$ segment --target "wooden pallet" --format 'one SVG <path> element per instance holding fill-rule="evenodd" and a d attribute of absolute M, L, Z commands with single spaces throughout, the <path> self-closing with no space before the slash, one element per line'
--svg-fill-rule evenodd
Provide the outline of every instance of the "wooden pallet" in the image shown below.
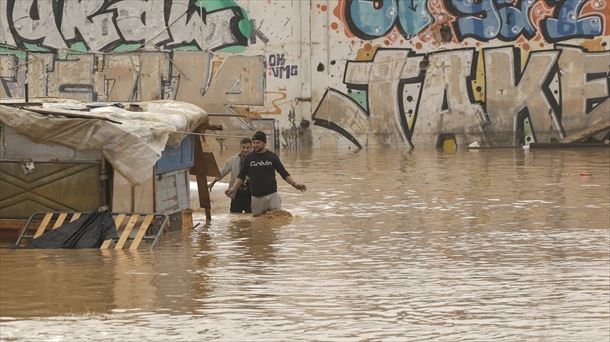
<path fill-rule="evenodd" d="M 108 239 L 103 242 L 100 249 L 112 249 L 119 250 L 128 247 L 129 250 L 137 250 L 143 240 L 151 241 L 151 249 L 156 246 L 162 233 L 165 232 L 169 222 L 168 216 L 164 214 L 112 213 L 119 238 L 113 239 Z M 86 213 L 74 212 L 70 213 L 66 212 L 40 212 L 32 215 L 22 229 L 18 239 L 15 244 L 15 248 L 25 247 L 24 239 L 33 239 L 39 237 L 46 231 L 56 229 L 60 227 L 65 223 L 76 221 L 81 215 Z"/>

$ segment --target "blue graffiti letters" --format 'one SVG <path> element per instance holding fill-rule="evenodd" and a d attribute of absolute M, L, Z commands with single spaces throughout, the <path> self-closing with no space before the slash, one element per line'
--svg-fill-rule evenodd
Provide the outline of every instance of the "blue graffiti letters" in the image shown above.
<path fill-rule="evenodd" d="M 409 38 L 419 33 L 432 22 L 432 17 L 428 11 L 427 6 L 427 0 L 348 0 L 345 7 L 348 26 L 353 33 L 360 38 L 369 40 L 381 37 L 386 35 L 397 25 L 399 30 L 404 37 Z"/>
<path fill-rule="evenodd" d="M 399 1 L 399 28 L 402 34 L 407 37 L 414 36 L 420 32 L 432 22 L 432 18 L 427 9 L 427 0 L 411 0 L 407 1 Z"/>
<path fill-rule="evenodd" d="M 520 8 L 517 8 L 511 5 L 515 2 L 512 0 L 497 0 L 499 8 L 498 13 L 500 16 L 502 24 L 499 33 L 499 37 L 504 40 L 512 40 L 517 39 L 521 33 L 528 38 L 530 38 L 534 36 L 536 32 L 535 28 L 533 27 L 528 18 L 528 14 L 535 1 L 533 0 L 522 0 L 520 4 Z"/>
<path fill-rule="evenodd" d="M 451 5 L 454 11 L 461 15 L 465 15 L 457 20 L 456 30 L 460 39 L 468 37 L 474 37 L 478 39 L 486 41 L 495 38 L 499 33 L 501 26 L 501 19 L 493 0 L 477 2 L 473 0 L 451 0 Z"/>
<path fill-rule="evenodd" d="M 603 20 L 599 15 L 592 15 L 579 18 L 580 13 L 587 0 L 476 0 L 444 0 L 447 7 L 458 16 L 455 26 L 455 30 L 459 40 L 470 37 L 483 41 L 487 41 L 496 38 L 506 41 L 512 41 L 522 35 L 528 39 L 534 37 L 536 33 L 535 25 L 531 20 L 530 12 L 537 1 L 544 1 L 548 4 L 555 7 L 552 17 L 544 19 L 541 26 L 543 33 L 550 43 L 573 38 L 591 38 L 603 33 Z"/>
<path fill-rule="evenodd" d="M 579 18 L 580 11 L 587 0 L 546 0 L 555 5 L 560 5 L 555 9 L 554 18 L 548 18 L 543 22 L 544 31 L 549 41 L 554 42 L 575 38 L 590 38 L 602 34 L 603 30 L 603 25 L 602 18 L 596 15 L 588 16 L 583 18 Z"/>

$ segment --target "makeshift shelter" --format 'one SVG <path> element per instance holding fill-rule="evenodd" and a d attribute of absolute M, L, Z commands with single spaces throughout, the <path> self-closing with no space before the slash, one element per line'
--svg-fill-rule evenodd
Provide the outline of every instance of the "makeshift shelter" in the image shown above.
<path fill-rule="evenodd" d="M 90 103 L 63 99 L 34 99 L 27 103 L 14 103 L 0 102 L 0 220 L 4 220 L 0 227 L 11 225 L 6 220 L 24 220 L 35 212 L 56 211 L 86 212 L 106 207 L 115 212 L 161 213 L 170 214 L 181 213 L 190 209 L 189 169 L 195 165 L 195 143 L 200 144 L 199 137 L 187 134 L 194 131 L 203 132 L 209 125 L 207 113 L 196 105 L 170 100 L 139 102 Z"/>

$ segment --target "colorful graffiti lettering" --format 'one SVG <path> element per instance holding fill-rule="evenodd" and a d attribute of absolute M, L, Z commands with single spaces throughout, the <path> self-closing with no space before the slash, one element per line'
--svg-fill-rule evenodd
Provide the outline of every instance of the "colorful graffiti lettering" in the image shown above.
<path fill-rule="evenodd" d="M 76 4 L 70 1 L 44 1 L 32 0 L 28 1 L 4 0 L 0 2 L 0 44 L 28 49 L 35 47 L 39 50 L 75 49 L 81 51 L 104 51 L 133 50 L 148 44 L 156 48 L 169 49 L 188 47 L 199 50 L 212 51 L 232 46 L 245 46 L 252 30 L 251 24 L 244 11 L 231 0 L 216 1 L 213 7 L 204 2 L 185 0 L 175 0 L 171 2 L 157 1 L 112 1 L 96 0 L 80 1 Z"/>
<path fill-rule="evenodd" d="M 545 19 L 543 27 L 546 37 L 549 41 L 554 42 L 574 38 L 590 38 L 602 34 L 603 30 L 603 18 L 598 15 L 593 15 L 582 18 L 579 16 L 587 0 L 546 0 L 550 3 L 555 6 L 555 11 L 553 17 Z M 602 1 L 596 1 L 594 6 L 602 9 Z"/>
<path fill-rule="evenodd" d="M 579 47 L 566 45 L 550 50 L 542 50 L 530 53 L 526 66 L 521 67 L 519 53 L 513 46 L 482 49 L 483 70 L 477 70 L 479 52 L 473 48 L 433 52 L 427 55 L 418 54 L 408 49 L 377 49 L 371 61 L 347 61 L 344 81 L 349 89 L 366 89 L 367 95 L 368 111 L 337 89 L 329 89 L 324 95 L 313 115 L 314 124 L 334 130 L 359 147 L 374 144 L 392 146 L 402 142 L 414 145 L 447 134 L 457 137 L 457 144 L 463 146 L 475 140 L 497 146 L 511 146 L 523 143 L 523 121 L 527 122 L 533 140 L 544 141 L 562 138 L 567 132 L 575 130 L 586 115 L 590 122 L 604 120 L 610 108 L 609 92 L 610 84 L 607 62 L 610 58 L 610 51 L 588 52 Z M 486 98 L 479 102 L 474 99 L 471 82 L 479 72 L 483 72 Z M 569 93 L 559 94 L 559 90 L 569 89 Z M 376 132 L 373 137 L 368 132 Z"/>
<path fill-rule="evenodd" d="M 521 0 L 516 8 L 513 0 L 496 0 L 484 1 L 477 3 L 473 0 L 453 0 L 449 3 L 454 13 L 459 16 L 457 20 L 456 31 L 460 40 L 466 37 L 472 37 L 484 41 L 496 38 L 507 40 L 512 40 L 522 34 L 527 38 L 532 38 L 537 31 L 529 20 L 528 15 L 535 4 L 535 0 Z M 541 28 L 548 41 L 553 42 L 574 38 L 589 38 L 599 35 L 603 32 L 603 24 L 601 16 L 593 15 L 582 18 L 578 16 L 587 0 L 546 0 L 549 4 L 555 7 L 552 17 L 545 18 L 542 22 Z"/>
<path fill-rule="evenodd" d="M 87 53 L 70 55 L 65 59 L 58 59 L 54 53 L 30 53 L 30 62 L 26 63 L 19 56 L 12 54 L 0 54 L 0 65 L 7 66 L 0 69 L 0 97 L 23 97 L 25 93 L 25 74 L 28 78 L 29 96 L 34 97 L 53 96 L 75 98 L 91 101 L 138 101 L 162 99 L 173 99 L 192 103 L 206 109 L 209 113 L 234 114 L 230 106 L 245 105 L 259 106 L 263 104 L 264 94 L 264 61 L 262 56 L 230 56 L 224 59 L 212 79 L 210 69 L 212 55 L 206 52 L 190 51 L 175 51 L 171 52 L 156 52 L 109 54 L 93 54 Z"/>
<path fill-rule="evenodd" d="M 195 1 L 191 0 L 156 1 L 99 0 L 79 1 L 23 0 L 0 0 L 0 98 L 24 97 L 26 86 L 30 97 L 54 96 L 74 98 L 91 101 L 139 101 L 161 99 L 174 99 L 198 105 L 211 113 L 232 115 L 238 106 L 262 105 L 264 100 L 264 58 L 260 56 L 230 56 L 213 61 L 212 51 L 238 52 L 246 46 L 250 37 L 267 38 L 259 31 L 253 33 L 252 24 L 245 11 L 232 0 Z M 233 120 L 227 119 L 225 126 L 234 127 Z"/>
<path fill-rule="evenodd" d="M 534 2 L 533 0 L 527 0 L 521 1 L 519 7 L 513 7 L 514 0 L 493 0 L 477 2 L 473 0 L 453 0 L 445 4 L 458 16 L 456 30 L 459 40 L 470 37 L 485 41 L 496 38 L 507 40 L 513 40 L 523 33 L 528 38 L 533 37 L 536 32 L 529 21 L 527 15 Z"/>
<path fill-rule="evenodd" d="M 0 0 L 0 97 L 23 97 L 27 86 L 30 97 L 57 96 L 97 101 L 126 101 L 173 99 L 196 104 L 210 113 L 223 114 L 216 118 L 229 128 L 238 128 L 236 114 L 254 117 L 270 115 L 291 132 L 281 134 L 292 139 L 306 130 L 311 138 L 336 140 L 339 136 L 327 130 L 312 129 L 311 122 L 339 133 L 355 146 L 423 146 L 450 141 L 459 147 L 474 141 L 493 146 L 512 146 L 534 141 L 545 142 L 560 139 L 606 119 L 610 108 L 609 91 L 610 0 L 333 0 L 312 4 L 301 2 L 241 1 L 248 13 L 233 0 L 101 0 L 79 1 L 55 0 Z"/>
<path fill-rule="evenodd" d="M 337 17 L 345 21 L 347 31 L 359 38 L 369 40 L 387 36 L 396 28 L 404 38 L 410 39 L 419 34 L 424 34 L 433 25 L 453 24 L 456 41 L 472 38 L 482 41 L 497 39 L 512 41 L 522 36 L 528 39 L 542 33 L 548 42 L 557 42 L 574 38 L 589 38 L 601 35 L 604 31 L 605 18 L 602 11 L 609 5 L 603 0 L 426 0 L 382 1 L 378 0 L 340 0 L 337 8 L 341 9 L 345 12 Z M 438 12 L 438 8 L 445 8 L 449 13 Z M 587 6 L 587 14 L 583 14 Z M 536 19 L 543 16 L 541 20 Z"/>
<path fill-rule="evenodd" d="M 390 32 L 397 25 L 399 30 L 405 36 L 414 36 L 432 22 L 432 18 L 427 9 L 427 0 L 417 0 L 399 1 L 393 0 L 381 1 L 359 0 L 347 0 L 345 7 L 347 17 L 351 19 L 348 22 L 349 28 L 359 37 L 366 39 L 372 39 L 384 36 Z"/>

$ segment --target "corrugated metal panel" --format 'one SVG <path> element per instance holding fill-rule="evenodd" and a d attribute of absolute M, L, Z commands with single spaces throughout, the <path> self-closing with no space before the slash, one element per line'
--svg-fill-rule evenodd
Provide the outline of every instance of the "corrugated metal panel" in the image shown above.
<path fill-rule="evenodd" d="M 102 205 L 102 182 L 100 178 L 100 163 L 35 163 L 35 168 L 33 172 L 27 175 L 23 171 L 21 162 L 11 162 L 1 161 L 0 166 L 0 218 L 27 218 L 33 213 L 40 211 L 88 211 L 96 209 Z"/>
<path fill-rule="evenodd" d="M 190 208 L 190 189 L 188 179 L 188 170 L 185 169 L 166 173 L 159 175 L 155 181 L 155 206 L 156 212 L 165 213 L 171 213 Z"/>
<path fill-rule="evenodd" d="M 102 159 L 101 151 L 97 150 L 91 150 L 87 151 L 81 150 L 76 150 L 65 146 L 57 145 L 40 144 L 33 141 L 33 140 L 10 127 L 2 125 L 2 147 L 0 150 L 0 160 L 19 161 L 25 159 L 30 159 L 36 162 L 61 161 L 64 162 L 77 162 L 98 161 Z"/>
<path fill-rule="evenodd" d="M 156 173 L 159 174 L 189 168 L 194 165 L 193 136 L 188 134 L 183 140 L 181 144 L 176 148 L 166 147 L 162 154 L 161 158 L 156 165 Z"/>

